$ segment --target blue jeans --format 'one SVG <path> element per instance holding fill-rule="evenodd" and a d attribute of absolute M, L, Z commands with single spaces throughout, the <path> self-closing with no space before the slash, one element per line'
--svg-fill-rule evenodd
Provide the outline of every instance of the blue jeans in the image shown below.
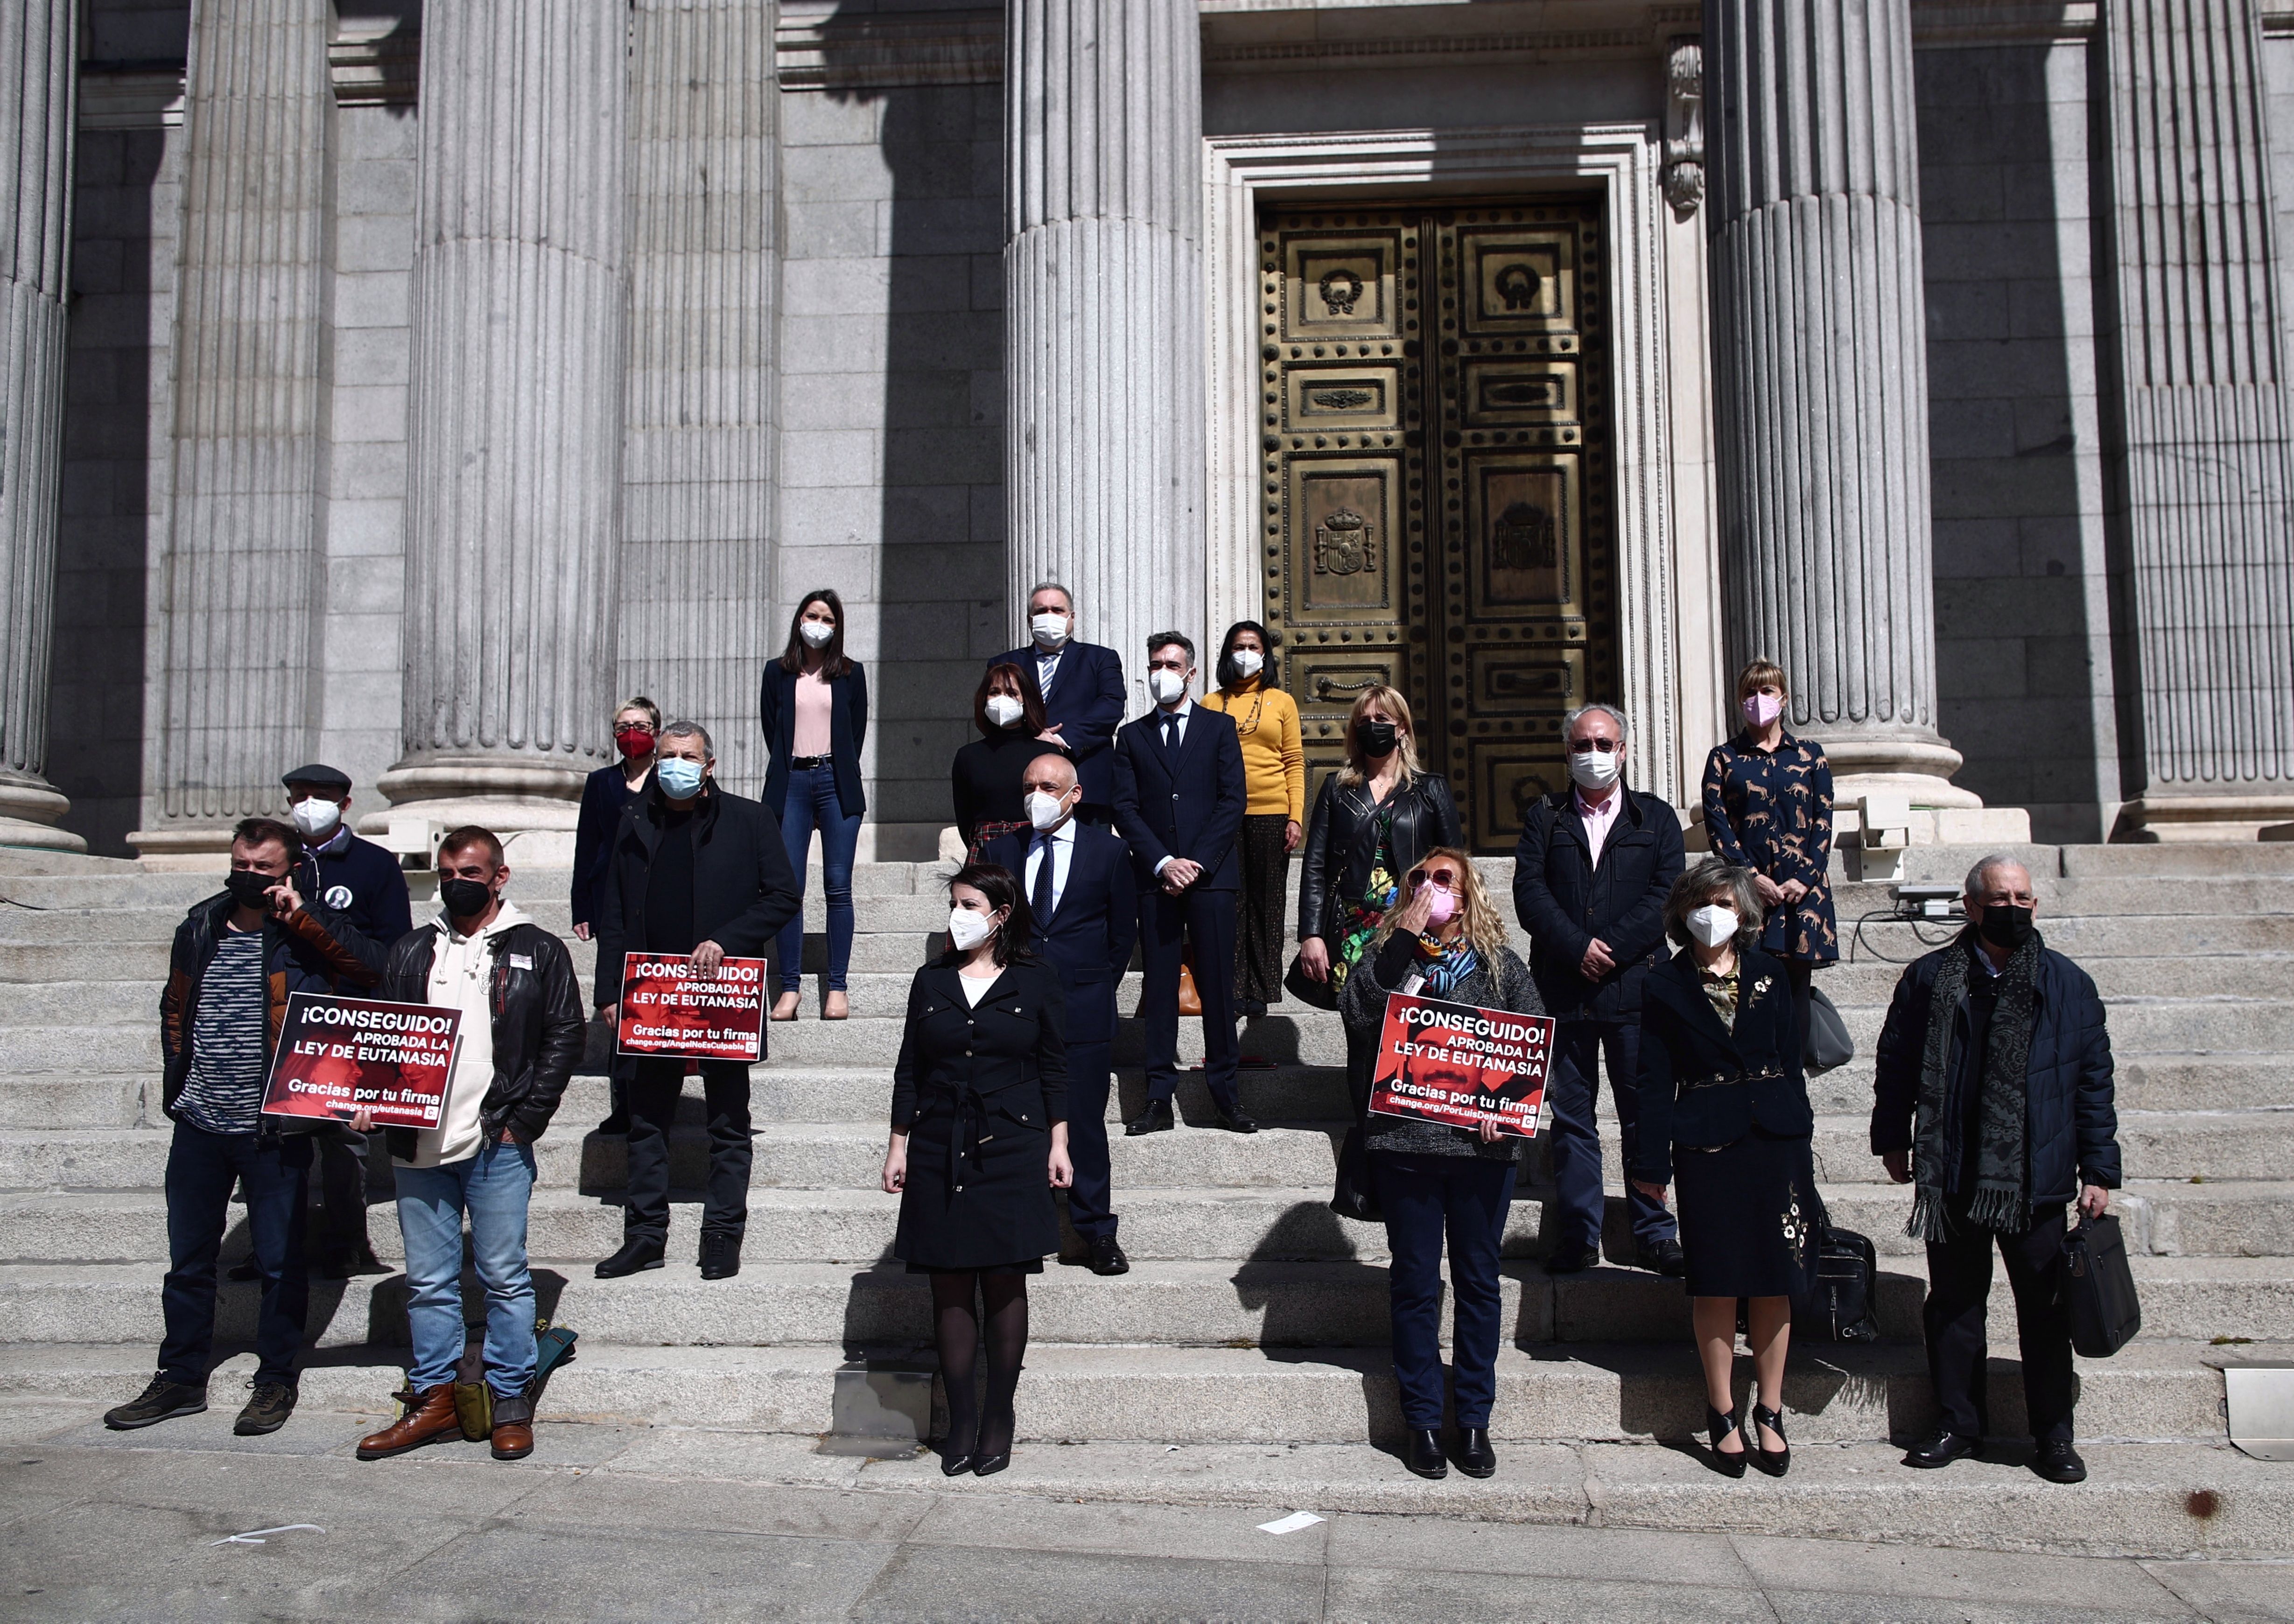
<path fill-rule="evenodd" d="M 526 1253 L 528 1203 L 536 1176 L 533 1149 L 506 1140 L 484 1145 L 476 1157 L 438 1167 L 395 1169 L 410 1292 L 408 1313 L 413 1352 L 409 1384 L 418 1393 L 453 1380 L 467 1340 L 461 1289 L 463 1212 L 469 1214 L 472 1259 L 486 1297 L 485 1363 L 488 1384 L 504 1396 L 525 1393 L 536 1365 L 535 1298 Z"/>
<path fill-rule="evenodd" d="M 809 768 L 791 768 L 781 827 L 800 904 L 804 892 L 809 842 L 816 826 L 821 834 L 826 914 L 827 955 L 826 990 L 846 991 L 854 928 L 851 882 L 861 817 L 842 812 L 832 767 L 826 764 Z M 790 993 L 801 990 L 803 918 L 801 906 L 780 932 L 777 947 L 781 989 Z"/>
<path fill-rule="evenodd" d="M 1487 1427 L 1494 1398 L 1494 1365 L 1502 1336 L 1500 1253 L 1516 1176 L 1516 1162 L 1480 1157 L 1372 1151 L 1368 1158 L 1388 1234 L 1392 1352 L 1404 1425 L 1411 1429 L 1439 1429 L 1443 1412 L 1443 1368 L 1439 1344 L 1443 1246 L 1447 1235 L 1453 1303 L 1452 1363 L 1455 1422 L 1459 1427 Z"/>
<path fill-rule="evenodd" d="M 256 1133 L 216 1134 L 186 1121 L 176 1122 L 165 1178 L 170 1263 L 161 1287 L 165 1335 L 157 1373 L 167 1380 L 203 1388 L 207 1383 L 215 1328 L 217 1262 L 234 1181 L 245 1182 L 250 1237 L 263 1282 L 256 1321 L 257 1381 L 292 1384 L 306 1319 L 305 1204 L 313 1148 L 310 1135 L 273 1136 L 266 1147 Z"/>

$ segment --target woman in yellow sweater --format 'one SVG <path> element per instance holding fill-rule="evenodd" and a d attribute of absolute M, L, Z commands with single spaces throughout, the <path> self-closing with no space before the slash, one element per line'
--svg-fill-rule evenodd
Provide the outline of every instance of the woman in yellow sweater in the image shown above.
<path fill-rule="evenodd" d="M 1239 1012 L 1247 1018 L 1265 1015 L 1270 1003 L 1281 1002 L 1289 856 L 1301 841 L 1305 804 L 1306 771 L 1300 717 L 1294 701 L 1277 686 L 1267 632 L 1257 621 L 1241 621 L 1227 629 L 1215 670 L 1220 688 L 1202 701 L 1205 707 L 1229 714 L 1236 724 L 1245 767 L 1248 799 L 1241 838 L 1242 887 L 1239 900 L 1235 996 Z"/>

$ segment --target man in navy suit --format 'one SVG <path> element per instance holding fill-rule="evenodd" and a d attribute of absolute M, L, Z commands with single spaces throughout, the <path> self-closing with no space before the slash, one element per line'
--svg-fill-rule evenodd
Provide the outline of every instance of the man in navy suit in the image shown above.
<path fill-rule="evenodd" d="M 1137 889 L 1123 841 L 1114 832 L 1077 821 L 1082 789 L 1074 766 L 1064 755 L 1048 751 L 1030 763 L 1022 782 L 1032 832 L 1006 833 L 987 843 L 983 858 L 1020 876 L 1041 953 L 1057 971 L 1066 997 L 1069 1145 L 1074 1173 L 1069 1197 L 1070 1222 L 1090 1247 L 1089 1265 L 1096 1275 L 1127 1273 L 1128 1263 L 1117 1240 L 1118 1217 L 1111 1209 L 1111 1180 L 1106 1121 L 1118 987 L 1128 964 L 1137 933 Z"/>
<path fill-rule="evenodd" d="M 1171 1128 L 1175 1084 L 1178 1003 L 1183 939 L 1192 944 L 1192 969 L 1205 1029 L 1206 1078 L 1222 1127 L 1242 1133 L 1256 1133 L 1256 1124 L 1241 1109 L 1235 1077 L 1239 1058 L 1233 998 L 1237 897 L 1241 865 L 1236 845 L 1247 800 L 1243 763 L 1235 726 L 1228 716 L 1194 705 L 1188 694 L 1196 674 L 1194 646 L 1182 633 L 1165 630 L 1147 639 L 1149 686 L 1158 709 L 1121 729 L 1113 756 L 1117 827 L 1130 849 L 1138 881 L 1145 971 L 1143 1012 L 1147 1041 L 1148 1104 L 1126 1132 L 1135 1136 Z"/>
<path fill-rule="evenodd" d="M 1062 751 L 1075 763 L 1082 788 L 1081 819 L 1104 826 L 1112 821 L 1113 783 L 1112 743 L 1128 704 L 1119 654 L 1111 648 L 1074 641 L 1077 617 L 1068 589 L 1048 581 L 1031 589 L 1027 605 L 1032 645 L 996 656 L 988 665 L 1012 662 L 1035 672 L 1045 707 L 1047 726 L 1037 737 L 1046 746 Z"/>

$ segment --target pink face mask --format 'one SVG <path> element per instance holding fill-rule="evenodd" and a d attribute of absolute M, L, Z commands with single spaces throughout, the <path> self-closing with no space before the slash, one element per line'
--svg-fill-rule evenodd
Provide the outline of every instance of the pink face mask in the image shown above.
<path fill-rule="evenodd" d="M 1756 728 L 1764 728 L 1775 721 L 1784 709 L 1783 696 L 1772 693 L 1761 692 L 1749 695 L 1743 701 L 1742 710 L 1749 723 Z"/>
<path fill-rule="evenodd" d="M 1435 887 L 1428 889 L 1429 902 L 1428 923 L 1436 926 L 1445 923 L 1455 914 L 1458 904 L 1457 896 L 1445 888 Z"/>

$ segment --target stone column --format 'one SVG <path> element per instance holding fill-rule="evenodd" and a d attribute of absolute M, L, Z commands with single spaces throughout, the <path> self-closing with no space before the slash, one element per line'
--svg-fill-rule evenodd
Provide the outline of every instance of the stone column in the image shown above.
<path fill-rule="evenodd" d="M 147 858 L 224 850 L 237 818 L 283 809 L 280 772 L 312 758 L 319 702 L 317 615 L 321 589 L 321 380 L 329 101 L 327 0 L 250 0 L 194 8 L 187 71 L 184 173 L 172 364 L 175 370 L 169 548 L 157 591 L 163 637 L 164 712 L 154 720 L 143 826 L 129 837 Z"/>
<path fill-rule="evenodd" d="M 779 646 L 773 612 L 777 119 L 774 45 L 777 4 L 752 0 L 637 0 L 632 13 L 629 147 L 630 303 L 623 483 L 624 517 L 617 699 L 645 692 L 671 714 L 700 720 L 715 738 L 720 779 L 738 793 L 757 793 L 764 768 L 756 710 L 759 674 Z"/>
<path fill-rule="evenodd" d="M 2154 840 L 2252 839 L 2258 827 L 2294 818 L 2294 552 L 2280 266 L 2257 7 L 2248 0 L 2117 0 L 2106 9 L 2112 201 L 2111 330 L 2119 371 L 2105 390 L 2114 400 L 2132 651 L 2121 758 L 2128 794 L 2120 832 Z"/>
<path fill-rule="evenodd" d="M 628 0 L 433 0 L 426 9 L 419 84 L 420 142 L 413 296 L 402 759 L 380 782 L 397 815 L 548 837 L 520 842 L 527 863 L 567 861 L 583 776 L 603 761 L 614 661 L 620 520 L 625 277 L 624 120 Z"/>
<path fill-rule="evenodd" d="M 1201 124 L 1199 20 L 1193 0 L 1009 0 L 1006 12 L 1006 292 L 1011 613 L 1017 622 L 1034 581 L 1056 577 L 1076 592 L 1082 638 L 1119 650 L 1137 708 L 1143 705 L 1144 637 L 1169 626 L 1214 638 L 1222 628 L 1205 627 L 1203 353 L 1200 252 Z"/>
<path fill-rule="evenodd" d="M 1707 0 L 1704 47 L 1707 201 L 1721 555 L 1729 672 L 1762 655 L 1786 668 L 1794 691 L 1788 726 L 1824 743 L 1843 800 L 1868 792 L 1908 792 L 1915 808 L 1976 808 L 1977 798 L 1947 782 L 1962 759 L 1937 734 L 1923 268 L 1908 0 Z"/>
<path fill-rule="evenodd" d="M 54 826 L 70 805 L 45 779 L 66 358 L 66 301 L 69 264 L 77 69 L 77 0 L 13 0 L 0 20 L 0 845 L 85 850 L 85 840 Z"/>

